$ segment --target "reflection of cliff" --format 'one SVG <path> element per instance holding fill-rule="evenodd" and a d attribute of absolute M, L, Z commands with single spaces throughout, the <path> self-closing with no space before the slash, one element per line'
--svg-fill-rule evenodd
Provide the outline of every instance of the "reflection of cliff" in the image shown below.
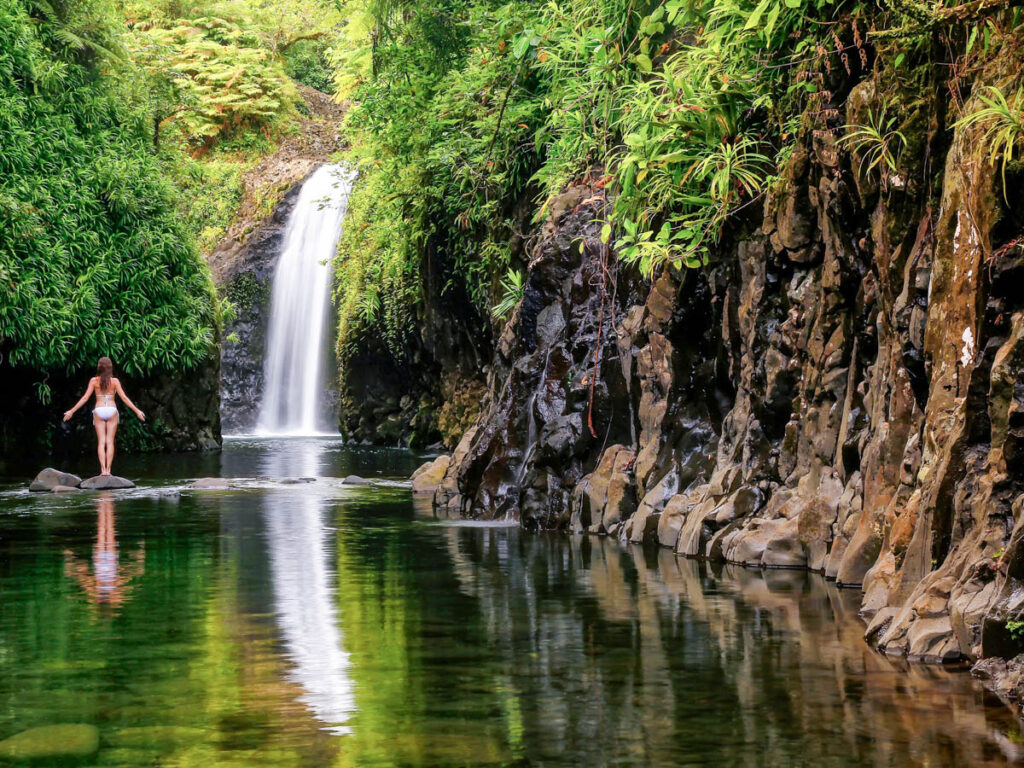
<path fill-rule="evenodd" d="M 999 754 L 997 726 L 1006 731 L 1008 713 L 996 706 L 990 714 L 977 705 L 982 694 L 968 676 L 924 668 L 904 669 L 863 645 L 855 594 L 843 593 L 797 571 L 756 572 L 729 568 L 717 573 L 694 561 L 624 546 L 608 539 L 570 539 L 570 543 L 503 530 L 478 531 L 449 530 L 447 543 L 462 590 L 477 600 L 493 646 L 511 672 L 505 682 L 521 713 L 528 760 L 553 763 L 562 750 L 581 764 L 605 760 L 610 745 L 616 754 L 643 756 L 652 764 L 673 761 L 707 764 L 814 765 L 986 765 Z"/>

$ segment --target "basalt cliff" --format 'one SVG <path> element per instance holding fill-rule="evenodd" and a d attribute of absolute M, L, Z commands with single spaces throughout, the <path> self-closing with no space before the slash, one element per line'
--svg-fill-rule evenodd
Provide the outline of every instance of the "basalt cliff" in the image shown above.
<path fill-rule="evenodd" d="M 665 547 L 682 555 L 762 567 L 807 568 L 861 592 L 869 642 L 887 653 L 935 663 L 1013 656 L 1023 649 L 1015 623 L 1024 601 L 1024 474 L 1024 250 L 1018 244 L 1024 205 L 1012 167 L 1003 187 L 997 167 L 983 151 L 979 126 L 951 126 L 950 94 L 935 90 L 905 128 L 910 147 L 899 167 L 875 172 L 831 130 L 806 131 L 768 197 L 744 210 L 705 268 L 662 270 L 648 281 L 620 263 L 600 232 L 608 201 L 599 169 L 551 202 L 546 221 L 524 239 L 522 257 L 527 266 L 524 298 L 495 341 L 480 415 L 457 444 L 433 503 L 439 516 L 519 520 L 524 527 L 561 529 Z M 834 95 L 835 125 L 860 123 L 882 100 L 870 79 Z M 1016 65 L 1003 58 L 988 65 L 973 88 L 1007 85 Z"/>

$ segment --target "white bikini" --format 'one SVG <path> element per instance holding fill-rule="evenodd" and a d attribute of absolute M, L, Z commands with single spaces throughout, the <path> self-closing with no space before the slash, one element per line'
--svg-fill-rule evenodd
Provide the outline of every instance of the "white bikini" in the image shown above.
<path fill-rule="evenodd" d="M 115 416 L 118 412 L 116 405 L 114 405 L 114 393 L 107 394 L 97 393 L 97 399 L 103 401 L 104 405 L 99 405 L 93 409 L 93 413 L 104 421 L 108 421 Z"/>

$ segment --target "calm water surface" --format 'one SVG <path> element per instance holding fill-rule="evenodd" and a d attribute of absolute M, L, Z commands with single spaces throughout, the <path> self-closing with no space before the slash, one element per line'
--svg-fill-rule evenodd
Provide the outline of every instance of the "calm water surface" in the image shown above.
<path fill-rule="evenodd" d="M 372 488 L 342 487 L 336 479 L 351 473 L 399 480 L 417 466 L 420 458 L 398 451 L 346 448 L 334 440 L 229 441 L 220 456 L 118 458 L 117 471 L 140 480 L 140 489 L 105 495 L 29 495 L 10 464 L 0 492 L 0 739 L 38 725 L 90 722 L 101 730 L 101 749 L 88 763 L 105 766 L 719 766 L 1000 765 L 1022 754 L 1016 717 L 963 673 L 899 665 L 864 647 L 857 597 L 800 572 L 721 569 L 604 539 L 531 534 L 512 528 L 435 522 L 397 482 Z M 188 479 L 209 475 L 241 478 L 230 492 L 185 490 Z M 318 477 L 315 482 L 282 485 L 281 478 Z"/>

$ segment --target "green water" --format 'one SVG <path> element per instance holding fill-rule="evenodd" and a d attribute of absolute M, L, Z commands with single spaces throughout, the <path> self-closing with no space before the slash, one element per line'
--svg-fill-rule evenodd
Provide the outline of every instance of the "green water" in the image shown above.
<path fill-rule="evenodd" d="M 723 569 L 602 539 L 524 533 L 514 528 L 438 523 L 398 485 L 351 489 L 333 479 L 349 474 L 402 478 L 420 461 L 398 451 L 350 450 L 331 440 L 229 441 L 220 456 L 120 458 L 114 470 L 139 479 L 140 489 L 106 495 L 29 495 L 14 484 L 16 469 L 0 492 L 0 739 L 39 726 L 84 722 L 100 729 L 100 750 L 80 764 L 110 766 L 529 766 L 596 765 L 935 766 L 998 765 L 1022 755 L 1015 716 L 964 673 L 900 665 L 865 648 L 855 595 L 800 572 Z M 183 490 L 189 478 L 216 474 L 243 479 L 233 491 Z M 318 477 L 313 483 L 281 484 L 279 478 Z"/>

